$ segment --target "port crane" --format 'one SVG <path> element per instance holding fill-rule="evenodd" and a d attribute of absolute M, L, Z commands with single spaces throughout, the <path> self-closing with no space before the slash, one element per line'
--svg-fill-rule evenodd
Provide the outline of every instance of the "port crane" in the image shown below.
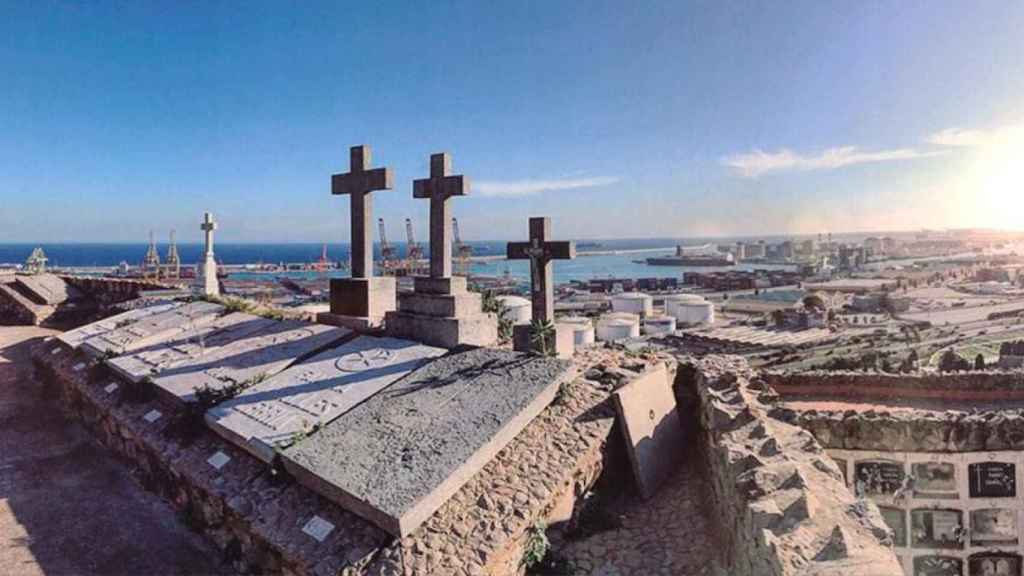
<path fill-rule="evenodd" d="M 406 226 L 407 241 L 406 254 L 406 270 L 409 275 L 416 275 L 420 270 L 420 263 L 423 258 L 423 252 L 422 248 L 415 240 L 413 226 L 412 222 L 410 218 L 406 218 L 405 222 Z"/>
<path fill-rule="evenodd" d="M 379 236 L 381 248 L 382 264 L 384 275 L 393 275 L 396 267 L 396 250 L 387 240 L 385 224 L 383 218 L 379 218 L 378 221 Z"/>

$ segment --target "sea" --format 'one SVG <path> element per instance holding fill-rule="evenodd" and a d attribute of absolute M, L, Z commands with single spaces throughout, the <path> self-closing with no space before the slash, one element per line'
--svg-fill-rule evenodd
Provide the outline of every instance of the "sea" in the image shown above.
<path fill-rule="evenodd" d="M 575 260 L 554 262 L 555 283 L 603 278 L 631 278 L 680 277 L 687 270 L 712 271 L 716 270 L 787 269 L 785 265 L 741 264 L 727 268 L 650 266 L 643 261 L 648 257 L 673 254 L 677 245 L 727 244 L 739 241 L 755 241 L 750 238 L 690 238 L 684 239 L 657 238 L 653 239 L 607 239 L 577 242 L 578 256 Z M 136 267 L 142 261 L 149 245 L 142 243 L 8 243 L 0 245 L 0 266 L 21 265 L 36 246 L 42 247 L 48 258 L 49 267 L 76 268 L 114 268 L 124 261 Z M 313 264 L 321 258 L 323 243 L 217 243 L 215 249 L 217 262 L 233 266 L 289 263 L 294 264 Z M 477 241 L 469 243 L 476 258 L 471 265 L 471 272 L 478 275 L 497 276 L 509 275 L 520 280 L 529 279 L 529 261 L 504 261 L 506 241 Z M 231 272 L 230 277 L 241 280 L 281 276 L 296 278 L 315 278 L 319 274 L 314 271 L 296 271 L 267 273 L 254 271 Z M 204 247 L 200 244 L 178 244 L 178 251 L 184 265 L 193 265 L 201 260 Z M 349 244 L 327 244 L 328 259 L 332 261 L 347 261 L 349 257 Z M 157 244 L 162 259 L 166 258 L 167 244 Z M 400 255 L 405 255 L 404 243 L 392 243 Z M 344 277 L 348 272 L 333 270 L 327 274 L 333 277 Z M 767 236 L 758 238 L 770 243 L 785 239 Z M 380 259 L 379 245 L 375 245 L 375 258 Z"/>

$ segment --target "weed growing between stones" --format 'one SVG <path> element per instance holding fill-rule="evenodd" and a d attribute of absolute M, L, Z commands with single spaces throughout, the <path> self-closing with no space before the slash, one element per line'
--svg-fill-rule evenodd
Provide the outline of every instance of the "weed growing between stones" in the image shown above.
<path fill-rule="evenodd" d="M 546 533 L 546 525 L 541 522 L 536 522 L 532 527 L 527 530 L 526 539 L 521 560 L 521 565 L 528 570 L 541 564 L 545 559 L 550 549 L 550 542 Z"/>
<path fill-rule="evenodd" d="M 209 409 L 223 402 L 235 397 L 247 388 L 266 379 L 267 374 L 262 374 L 248 381 L 233 383 L 222 388 L 212 388 L 208 385 L 194 388 L 193 393 L 196 400 L 186 404 L 185 408 L 177 414 L 174 420 L 167 428 L 165 434 L 180 441 L 183 446 L 188 446 L 197 439 L 201 432 L 205 429 L 204 416 Z"/>
<path fill-rule="evenodd" d="M 486 313 L 493 313 L 497 316 L 498 322 L 498 331 L 499 343 L 503 344 L 509 342 L 513 336 L 514 321 L 509 316 L 509 309 L 502 301 L 498 299 L 494 291 L 487 291 L 482 294 L 482 310 Z"/>
<path fill-rule="evenodd" d="M 536 319 L 531 322 L 530 331 L 530 338 L 531 348 L 534 354 L 546 357 L 552 357 L 556 355 L 555 343 L 556 331 L 554 323 L 550 320 L 542 320 Z"/>

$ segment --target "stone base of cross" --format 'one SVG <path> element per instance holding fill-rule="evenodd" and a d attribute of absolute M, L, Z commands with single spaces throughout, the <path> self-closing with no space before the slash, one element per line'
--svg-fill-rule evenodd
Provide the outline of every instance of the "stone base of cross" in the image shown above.
<path fill-rule="evenodd" d="M 318 314 L 317 319 L 319 323 L 345 327 L 359 331 L 373 331 L 382 328 L 386 314 L 396 308 L 396 296 L 397 288 L 396 279 L 392 277 L 371 277 L 365 278 L 330 279 L 330 312 Z"/>

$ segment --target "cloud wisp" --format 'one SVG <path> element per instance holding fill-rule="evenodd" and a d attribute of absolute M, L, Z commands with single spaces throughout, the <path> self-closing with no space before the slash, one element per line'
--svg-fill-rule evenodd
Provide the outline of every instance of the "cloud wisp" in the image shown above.
<path fill-rule="evenodd" d="M 472 182 L 473 191 L 484 197 L 518 197 L 536 195 L 544 192 L 553 191 L 589 188 L 611 185 L 619 181 L 618 177 L 582 177 L 578 178 L 540 179 L 531 179 L 500 181 L 486 181 Z"/>
<path fill-rule="evenodd" d="M 987 146 L 1018 137 L 1024 133 L 1024 124 L 1009 124 L 990 129 L 971 129 L 949 128 L 931 135 L 926 139 L 930 144 L 947 147 L 968 148 Z"/>
<path fill-rule="evenodd" d="M 873 151 L 864 151 L 855 146 L 845 146 L 826 149 L 817 154 L 801 154 L 788 149 L 782 149 L 776 152 L 766 152 L 758 149 L 748 153 L 727 156 L 721 159 L 721 163 L 739 175 L 749 178 L 757 178 L 764 174 L 789 171 L 803 171 L 830 170 L 858 164 L 902 161 L 943 155 L 945 151 L 924 151 L 911 148 L 904 148 Z"/>

